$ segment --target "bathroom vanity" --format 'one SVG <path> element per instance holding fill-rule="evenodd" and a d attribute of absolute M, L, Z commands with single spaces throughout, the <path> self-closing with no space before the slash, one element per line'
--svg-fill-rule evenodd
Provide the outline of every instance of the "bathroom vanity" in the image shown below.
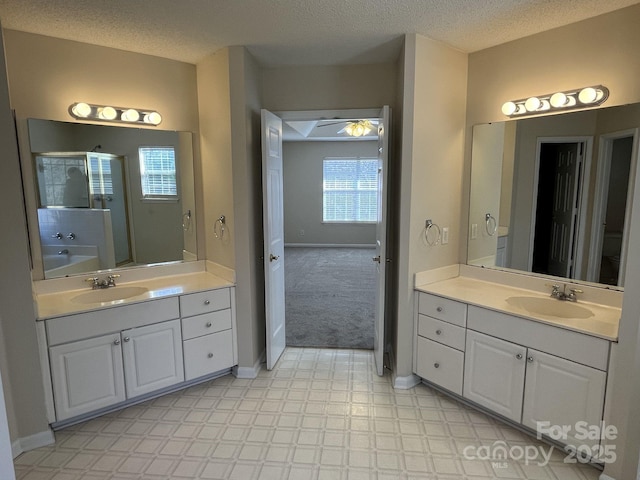
<path fill-rule="evenodd" d="M 603 418 L 612 342 L 616 342 L 620 308 L 594 303 L 561 301 L 539 292 L 462 276 L 447 279 L 416 286 L 414 371 L 421 379 L 438 388 L 534 433 L 540 426 L 571 426 L 566 435 L 552 439 L 566 445 L 579 446 L 595 459 L 602 455 L 599 439 L 584 439 L 578 426 L 600 426 Z"/>
<path fill-rule="evenodd" d="M 37 295 L 38 319 L 37 323 L 45 384 L 48 395 L 48 416 L 53 428 L 60 428 L 94 416 L 226 374 L 237 364 L 235 305 L 235 288 L 233 284 L 210 273 L 203 271 L 135 281 L 104 289 L 80 289 Z"/>

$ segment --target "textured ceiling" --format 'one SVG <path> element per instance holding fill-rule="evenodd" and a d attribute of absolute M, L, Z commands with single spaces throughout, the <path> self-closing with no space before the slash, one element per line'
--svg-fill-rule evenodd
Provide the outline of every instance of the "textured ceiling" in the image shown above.
<path fill-rule="evenodd" d="M 417 33 L 438 40 L 465 52 L 475 51 L 638 3 L 636 0 L 308 0 L 0 0 L 0 19 L 4 28 L 18 30 L 116 48 L 194 63 L 224 46 L 245 45 L 265 65 L 319 65 L 385 62 L 397 58 L 403 33 Z"/>

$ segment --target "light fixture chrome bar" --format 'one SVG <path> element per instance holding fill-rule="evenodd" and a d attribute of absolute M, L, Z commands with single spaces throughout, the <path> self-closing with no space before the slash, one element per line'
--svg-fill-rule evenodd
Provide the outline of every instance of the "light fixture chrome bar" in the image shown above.
<path fill-rule="evenodd" d="M 75 118 L 85 120 L 102 121 L 122 123 L 141 124 L 145 125 L 156 126 L 160 124 L 162 120 L 161 116 L 157 111 L 145 109 L 140 109 L 125 107 L 118 107 L 106 105 L 100 105 L 90 104 L 83 102 L 77 102 L 69 106 L 69 114 Z"/>
<path fill-rule="evenodd" d="M 557 92 L 556 93 L 505 102 L 502 106 L 502 113 L 507 116 L 514 117 L 547 113 L 573 109 L 586 108 L 601 105 L 609 97 L 609 90 L 605 87 L 601 85 L 586 87 L 579 89 Z"/>

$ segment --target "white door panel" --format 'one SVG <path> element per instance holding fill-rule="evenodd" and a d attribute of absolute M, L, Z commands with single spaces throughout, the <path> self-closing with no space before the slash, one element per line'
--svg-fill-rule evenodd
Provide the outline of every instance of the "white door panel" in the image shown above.
<path fill-rule="evenodd" d="M 267 369 L 272 369 L 284 351 L 286 345 L 285 322 L 284 269 L 284 234 L 282 136 L 282 120 L 267 110 L 262 110 L 262 158 L 264 247 L 265 288 Z"/>

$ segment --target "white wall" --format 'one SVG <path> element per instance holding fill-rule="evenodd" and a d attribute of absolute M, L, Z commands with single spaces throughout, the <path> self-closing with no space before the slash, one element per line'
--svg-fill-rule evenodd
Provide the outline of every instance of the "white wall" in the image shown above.
<path fill-rule="evenodd" d="M 284 222 L 285 244 L 361 244 L 374 245 L 376 240 L 375 224 L 345 224 L 323 223 L 323 161 L 325 157 L 377 158 L 377 141 L 329 142 L 309 141 L 311 142 L 285 142 L 283 146 L 283 180 Z M 302 229 L 304 235 L 299 234 Z"/>
<path fill-rule="evenodd" d="M 420 35 L 408 35 L 405 44 L 403 124 L 400 199 L 398 274 L 398 304 L 394 376 L 407 377 L 412 374 L 414 273 L 457 263 L 459 251 L 465 116 L 467 80 L 467 55 Z M 429 247 L 424 240 L 424 227 L 427 219 L 449 229 L 449 244 Z"/>
<path fill-rule="evenodd" d="M 606 106 L 640 102 L 640 58 L 637 54 L 637 47 L 640 43 L 640 4 L 621 10 L 471 54 L 469 58 L 469 73 L 467 121 L 467 131 L 469 135 L 473 124 L 506 120 L 499 110 L 504 101 L 590 85 L 604 84 L 612 91 Z M 628 261 L 623 308 L 616 359 L 613 366 L 621 375 L 614 375 L 609 379 L 613 389 L 609 408 L 612 412 L 611 420 L 621 432 L 616 442 L 617 462 L 605 466 L 605 474 L 619 480 L 636 478 L 638 466 L 638 452 L 640 444 L 640 427 L 637 421 L 640 402 L 640 378 L 627 372 L 637 372 L 640 366 L 638 315 L 640 308 L 640 277 L 630 272 L 640 272 L 638 255 Z M 640 247 L 640 197 L 636 191 L 630 239 L 630 251 Z M 469 183 L 471 137 L 466 140 L 465 168 L 465 183 Z M 464 259 L 466 244 L 462 242 L 460 258 Z M 466 230 L 466 211 L 460 218 Z"/>

